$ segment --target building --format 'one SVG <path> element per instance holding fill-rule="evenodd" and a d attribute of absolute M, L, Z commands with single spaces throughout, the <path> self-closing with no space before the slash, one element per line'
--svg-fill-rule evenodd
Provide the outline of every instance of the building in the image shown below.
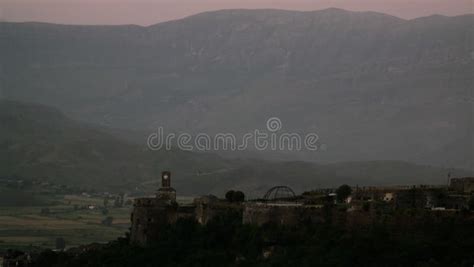
<path fill-rule="evenodd" d="M 297 225 L 304 222 L 319 223 L 324 221 L 323 215 L 324 205 L 303 199 L 297 197 L 291 188 L 284 186 L 276 186 L 267 191 L 263 198 L 263 199 L 251 202 L 246 202 L 243 209 L 242 222 L 246 224 L 264 225 L 265 224 L 290 225 Z"/>
<path fill-rule="evenodd" d="M 195 198 L 191 205 L 179 205 L 176 200 L 176 192 L 171 186 L 171 172 L 163 172 L 161 176 L 161 185 L 155 197 L 135 199 L 131 220 L 130 242 L 134 244 L 145 245 L 159 237 L 161 229 L 167 225 L 176 223 L 180 218 L 192 219 L 203 225 L 207 224 L 213 220 L 221 218 L 241 220 L 243 224 L 263 225 L 267 224 L 288 225 L 298 225 L 304 223 L 316 224 L 321 223 L 334 223 L 352 225 L 369 224 L 378 218 L 391 214 L 397 209 L 434 210 L 453 210 L 468 209 L 469 194 L 464 192 L 471 190 L 472 178 L 453 179 L 451 186 L 456 191 L 449 191 L 446 186 L 429 186 L 425 185 L 415 186 L 361 187 L 354 188 L 348 202 L 338 204 L 335 200 L 336 196 L 333 190 L 313 191 L 297 196 L 292 189 L 286 186 L 276 186 L 267 191 L 263 198 L 249 201 L 237 202 L 221 199 L 211 195 Z"/>
<path fill-rule="evenodd" d="M 171 173 L 166 171 L 162 173 L 161 180 L 161 186 L 158 191 L 155 198 L 135 198 L 133 211 L 131 215 L 131 219 L 130 242 L 134 244 L 144 245 L 158 235 L 160 228 L 167 224 L 174 224 L 178 218 L 178 205 L 176 201 L 176 191 L 171 186 Z"/>
<path fill-rule="evenodd" d="M 194 200 L 194 213 L 196 221 L 200 224 L 204 225 L 215 219 L 219 216 L 227 216 L 233 213 L 240 217 L 242 213 L 243 207 L 242 203 L 232 203 L 225 200 L 219 199 L 216 196 L 210 195 L 208 196 L 203 196 Z"/>
<path fill-rule="evenodd" d="M 24 252 L 16 250 L 8 250 L 4 256 L 3 254 L 3 261 L 1 257 L 0 258 L 0 266 L 7 267 L 14 267 L 31 266 L 31 263 L 35 256 L 37 256 L 38 255 L 33 255 L 29 252 Z"/>
<path fill-rule="evenodd" d="M 160 229 L 167 225 L 176 223 L 178 219 L 192 219 L 201 224 L 206 224 L 217 216 L 232 211 L 237 212 L 241 214 L 242 210 L 240 203 L 230 203 L 224 200 L 221 200 L 214 196 L 206 196 L 195 199 L 192 205 L 179 205 L 176 200 L 176 191 L 171 186 L 171 173 L 166 171 L 161 174 L 161 186 L 158 190 L 155 197 L 143 198 L 136 198 L 131 216 L 130 243 L 138 245 L 145 245 L 159 237 Z"/>
<path fill-rule="evenodd" d="M 459 193 L 463 193 L 470 194 L 474 192 L 474 177 L 465 177 L 463 178 L 454 178 L 450 179 L 450 189 Z"/>

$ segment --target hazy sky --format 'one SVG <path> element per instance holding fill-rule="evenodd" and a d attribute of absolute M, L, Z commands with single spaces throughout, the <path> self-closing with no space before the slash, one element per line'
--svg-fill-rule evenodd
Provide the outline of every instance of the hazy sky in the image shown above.
<path fill-rule="evenodd" d="M 336 7 L 350 10 L 361 11 L 371 10 L 385 13 L 408 19 L 435 14 L 447 15 L 451 16 L 469 13 L 473 13 L 474 0 L 331 0 L 228 0 L 0 0 L 0 21 L 38 21 L 71 24 L 131 24 L 148 25 L 168 20 L 180 18 L 197 13 L 210 10 L 237 8 L 270 8 L 300 10 L 316 10 L 331 7 Z"/>

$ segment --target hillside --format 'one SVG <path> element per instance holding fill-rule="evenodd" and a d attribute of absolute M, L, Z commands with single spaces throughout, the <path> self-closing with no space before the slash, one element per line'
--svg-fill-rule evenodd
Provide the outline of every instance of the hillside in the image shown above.
<path fill-rule="evenodd" d="M 433 16 L 411 20 L 405 20 L 375 12 L 351 12 L 338 9 L 328 9 L 311 12 L 268 10 L 226 10 L 204 13 L 182 19 L 144 27 L 130 25 L 118 26 L 78 26 L 37 23 L 0 23 L 0 97 L 55 106 L 73 118 L 114 128 L 150 132 L 160 125 L 171 131 L 241 133 L 263 128 L 268 117 L 277 116 L 283 121 L 283 130 L 295 132 L 316 132 L 328 149 L 319 153 L 259 153 L 248 151 L 244 156 L 291 160 L 312 160 L 322 162 L 365 160 L 399 160 L 450 167 L 472 168 L 474 164 L 473 127 L 473 33 L 474 15 L 453 17 Z"/>
<path fill-rule="evenodd" d="M 72 121 L 57 110 L 35 104 L 28 104 L 9 101 L 0 101 L 0 177 L 35 178 L 41 178 L 53 181 L 60 184 L 67 184 L 80 186 L 90 189 L 132 190 L 143 182 L 152 180 L 157 182 L 161 171 L 167 169 L 171 169 L 175 171 L 177 185 L 186 181 L 195 174 L 197 170 L 211 172 L 216 169 L 228 168 L 227 162 L 211 154 L 207 155 L 199 155 L 178 151 L 162 151 L 152 152 L 134 144 L 130 144 L 89 125 Z M 152 192 L 157 188 L 139 188 L 148 192 Z"/>
<path fill-rule="evenodd" d="M 258 197 L 271 187 L 282 184 L 292 186 L 298 193 L 312 188 L 335 186 L 345 183 L 354 185 L 423 184 L 445 184 L 448 170 L 439 168 L 394 161 L 350 162 L 324 165 L 307 162 L 275 162 L 251 159 L 240 159 L 228 160 L 209 153 L 194 153 L 177 150 L 171 151 L 151 151 L 117 138 L 105 132 L 103 128 L 73 121 L 55 109 L 35 104 L 28 104 L 10 101 L 0 101 L 0 177 L 22 179 L 40 178 L 62 184 L 79 186 L 90 189 L 135 192 L 154 193 L 158 185 L 159 173 L 165 169 L 173 171 L 173 185 L 181 195 L 217 194 L 222 195 L 230 188 L 245 190 L 249 197 Z M 457 169 L 452 175 L 464 176 L 468 173 Z"/>
<path fill-rule="evenodd" d="M 255 153 L 249 150 L 245 156 L 290 160 L 312 160 L 323 162 L 366 160 L 400 160 L 451 167 L 473 168 L 474 164 L 472 131 L 473 117 L 472 43 L 474 15 L 452 17 L 436 16 L 407 20 L 372 12 L 352 12 L 336 9 L 310 12 L 267 10 L 227 10 L 203 13 L 179 20 L 143 27 L 130 25 L 118 26 L 75 26 L 38 23 L 0 23 L 1 93 L 3 97 L 55 106 L 76 119 L 121 129 L 150 132 L 160 125 L 171 131 L 240 133 L 263 128 L 268 117 L 277 116 L 283 121 L 284 130 L 295 132 L 316 132 L 328 149 L 323 153 Z"/>

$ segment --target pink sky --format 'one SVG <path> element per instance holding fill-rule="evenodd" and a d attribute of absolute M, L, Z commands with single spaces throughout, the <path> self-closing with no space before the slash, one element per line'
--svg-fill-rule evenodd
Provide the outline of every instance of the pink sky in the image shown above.
<path fill-rule="evenodd" d="M 237 8 L 269 8 L 299 10 L 315 10 L 334 7 L 357 11 L 375 11 L 389 14 L 408 19 L 436 14 L 452 16 L 469 13 L 473 13 L 474 0 L 331 0 L 228 0 L 0 0 L 0 21 L 37 21 L 70 24 L 131 24 L 148 25 L 164 21 L 180 18 L 197 13 L 210 10 Z"/>

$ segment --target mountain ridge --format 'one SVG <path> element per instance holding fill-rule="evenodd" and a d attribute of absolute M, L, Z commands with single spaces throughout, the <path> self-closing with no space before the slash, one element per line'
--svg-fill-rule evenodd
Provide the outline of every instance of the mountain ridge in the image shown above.
<path fill-rule="evenodd" d="M 278 116 L 283 122 L 286 130 L 299 132 L 316 131 L 329 149 L 324 153 L 274 155 L 266 153 L 257 155 L 265 158 L 311 160 L 325 162 L 384 159 L 433 164 L 447 164 L 465 168 L 474 166 L 463 160 L 454 163 L 443 159 L 443 155 L 465 154 L 472 145 L 464 136 L 472 136 L 473 78 L 472 42 L 474 15 L 450 17 L 432 17 L 416 20 L 373 19 L 373 15 L 346 13 L 333 17 L 328 10 L 315 17 L 298 12 L 284 11 L 284 16 L 272 16 L 271 20 L 247 19 L 247 13 L 262 14 L 257 11 L 247 11 L 242 15 L 228 16 L 229 11 L 200 14 L 195 17 L 157 24 L 149 27 L 122 26 L 54 26 L 55 30 L 39 27 L 11 25 L 0 27 L 0 54 L 3 60 L 0 76 L 4 98 L 39 103 L 56 107 L 75 119 L 116 128 L 133 129 L 150 133 L 160 126 L 175 132 L 210 133 L 228 131 L 238 134 L 248 130 L 262 128 L 269 117 Z M 457 140 L 467 140 L 453 151 L 444 151 Z M 458 151 L 463 145 L 466 151 Z"/>
<path fill-rule="evenodd" d="M 11 21 L 0 21 L 0 23 L 23 24 L 40 24 L 51 25 L 74 26 L 81 26 L 92 27 L 96 26 L 115 27 L 135 27 L 146 28 L 156 26 L 160 24 L 165 23 L 173 22 L 183 20 L 197 16 L 216 13 L 225 12 L 253 11 L 258 12 L 265 11 L 269 11 L 293 13 L 306 13 L 310 14 L 327 12 L 352 13 L 364 15 L 365 14 L 370 14 L 374 15 L 391 17 L 397 19 L 401 21 L 411 21 L 433 17 L 448 18 L 452 18 L 474 16 L 474 13 L 468 13 L 450 16 L 446 15 L 438 14 L 434 14 L 408 19 L 403 18 L 393 15 L 386 13 L 375 11 L 357 11 L 344 9 L 340 8 L 330 7 L 329 8 L 313 10 L 302 10 L 280 9 L 269 8 L 253 9 L 248 9 L 244 8 L 238 9 L 220 9 L 201 12 L 194 14 L 175 19 L 154 23 L 149 25 L 129 24 L 67 24 L 50 22 L 34 21 L 17 21 L 19 22 Z"/>

